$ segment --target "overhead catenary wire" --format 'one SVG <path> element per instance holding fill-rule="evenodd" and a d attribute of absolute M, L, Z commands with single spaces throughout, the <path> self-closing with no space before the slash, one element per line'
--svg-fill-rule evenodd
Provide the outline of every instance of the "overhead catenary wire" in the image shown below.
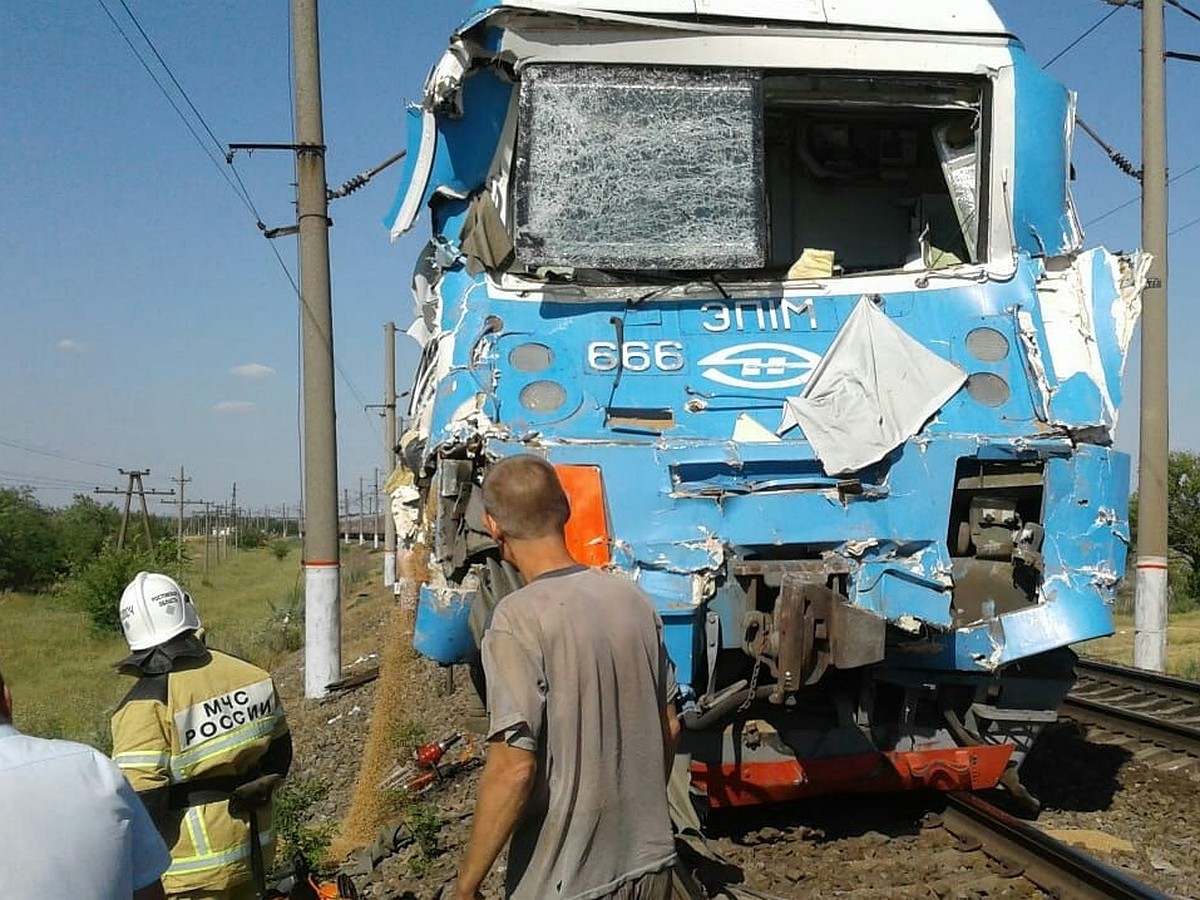
<path fill-rule="evenodd" d="M 96 1 L 148 75 L 166 99 L 205 155 L 217 169 L 223 179 L 254 218 L 259 232 L 266 232 L 266 226 L 248 190 L 232 162 L 226 158 L 227 166 L 222 164 L 213 154 L 199 133 L 131 37 L 104 0 Z M 223 156 L 226 150 L 184 88 L 124 0 L 117 0 L 162 68 L 215 147 L 218 155 Z M 273 242 L 269 242 L 271 251 L 301 306 L 304 306 L 299 285 Z M 335 357 L 335 367 L 361 408 L 366 402 L 361 391 Z M 368 415 L 366 420 L 381 441 L 378 424 Z"/>
<path fill-rule="evenodd" d="M 1186 6 L 1179 0 L 1165 0 L 1169 5 L 1174 7 L 1189 17 L 1197 21 L 1200 21 L 1200 14 L 1192 10 Z"/>
<path fill-rule="evenodd" d="M 1122 8 L 1125 4 L 1116 6 L 1099 20 L 1087 29 L 1051 58 L 1043 67 L 1048 68 L 1068 53 L 1106 22 Z"/>
<path fill-rule="evenodd" d="M 1113 207 L 1084 223 L 1084 227 L 1088 227 L 1102 220 L 1139 202 L 1141 198 L 1139 195 Z M 1168 179 L 1168 184 L 1172 184 L 1183 178 L 1200 170 L 1200 163 L 1196 163 L 1178 174 Z"/>
<path fill-rule="evenodd" d="M 153 54 L 213 143 L 219 156 L 225 156 L 224 146 L 211 128 L 169 66 L 135 15 L 124 0 L 118 0 L 124 10 Z M 226 156 L 225 158 L 236 185 L 236 191 L 254 216 L 259 230 L 264 231 L 266 227 L 239 173 L 231 160 Z"/>
<path fill-rule="evenodd" d="M 230 188 L 252 214 L 258 218 L 249 197 L 239 190 L 232 177 L 216 156 L 211 152 L 198 132 L 151 66 L 104 0 L 96 0 L 116 30 L 192 136 L 197 144 Z"/>

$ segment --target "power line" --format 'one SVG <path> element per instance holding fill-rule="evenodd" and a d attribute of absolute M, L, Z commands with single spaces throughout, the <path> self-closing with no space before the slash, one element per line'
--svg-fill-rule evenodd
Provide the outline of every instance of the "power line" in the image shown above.
<path fill-rule="evenodd" d="M 1098 21 L 1086 30 L 1060 51 L 1045 64 L 1044 68 L 1048 68 L 1073 49 L 1120 10 L 1123 6 L 1116 6 Z"/>
<path fill-rule="evenodd" d="M 223 147 L 202 115 L 198 110 L 150 38 L 124 0 L 117 0 L 120 4 L 157 60 L 204 129 L 217 148 L 218 153 L 223 153 Z"/>
<path fill-rule="evenodd" d="M 118 0 L 124 10 L 153 54 L 213 143 L 219 155 L 225 156 L 225 148 L 194 103 L 135 15 L 124 0 Z M 235 190 L 253 215 L 260 230 L 264 230 L 265 226 L 248 190 L 231 159 L 225 158 L 237 186 Z"/>
<path fill-rule="evenodd" d="M 1200 217 L 1197 217 L 1174 229 L 1169 232 L 1169 236 L 1173 236 L 1183 231 L 1200 223 Z"/>
<path fill-rule="evenodd" d="M 103 0 L 96 0 L 106 15 L 208 159 L 217 169 L 223 179 L 254 218 L 260 232 L 266 232 L 266 227 L 239 173 L 227 157 L 228 170 L 214 157 L 198 132 L 127 32 Z M 220 153 L 224 153 L 224 146 L 218 139 L 144 29 L 124 0 L 118 1 L 163 69 Z M 270 249 L 302 307 L 303 301 L 298 284 L 274 244 L 270 243 Z M 335 357 L 335 367 L 361 408 L 367 401 Z M 368 417 L 368 422 L 377 433 L 378 425 Z"/>
<path fill-rule="evenodd" d="M 0 477 L 14 486 L 86 491 L 91 489 L 93 483 L 84 482 L 50 476 L 40 476 L 9 470 L 0 470 Z"/>
<path fill-rule="evenodd" d="M 1092 219 L 1084 223 L 1084 227 L 1088 227 L 1130 206 L 1139 202 L 1141 198 L 1139 195 L 1112 208 Z M 1172 184 L 1181 179 L 1199 170 L 1200 170 L 1200 162 L 1169 179 L 1167 184 Z"/>
<path fill-rule="evenodd" d="M 1190 18 L 1200 21 L 1200 15 L 1182 4 L 1179 0 L 1166 0 L 1167 3 L 1179 10 Z"/>
<path fill-rule="evenodd" d="M 200 148 L 230 188 L 252 214 L 257 216 L 249 199 L 240 192 L 228 173 L 218 160 L 214 157 L 193 125 L 189 120 L 126 31 L 103 0 L 97 0 L 97 2 L 144 69 L 180 119 Z"/>
<path fill-rule="evenodd" d="M 20 443 L 0 436 L 0 445 L 37 455 L 49 457 L 110 470 L 116 467 L 111 464 L 87 460 L 64 453 L 60 451 L 48 449 L 41 449 Z"/>

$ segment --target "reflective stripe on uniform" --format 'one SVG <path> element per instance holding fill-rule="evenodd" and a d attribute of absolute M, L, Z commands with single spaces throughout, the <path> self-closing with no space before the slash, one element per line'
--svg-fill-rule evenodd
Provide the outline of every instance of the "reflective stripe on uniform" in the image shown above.
<path fill-rule="evenodd" d="M 113 759 L 121 769 L 160 769 L 167 768 L 170 762 L 170 755 L 166 752 L 124 752 L 116 754 Z"/>
<path fill-rule="evenodd" d="M 265 718 L 255 720 L 220 737 L 195 746 L 169 760 L 172 781 L 182 782 L 187 780 L 191 769 L 210 758 L 236 749 L 264 737 L 270 736 L 277 726 L 281 716 L 274 714 Z"/>
<path fill-rule="evenodd" d="M 175 859 L 165 874 L 166 877 L 176 876 L 219 868 L 250 857 L 250 848 L 247 841 L 244 845 L 226 851 L 213 853 L 198 853 L 193 856 Z M 260 834 L 260 846 L 265 848 L 274 842 L 274 832 L 269 830 Z"/>
<path fill-rule="evenodd" d="M 200 808 L 196 805 L 188 808 L 186 816 L 186 821 L 190 839 L 198 857 L 205 857 L 211 854 L 211 848 Z"/>

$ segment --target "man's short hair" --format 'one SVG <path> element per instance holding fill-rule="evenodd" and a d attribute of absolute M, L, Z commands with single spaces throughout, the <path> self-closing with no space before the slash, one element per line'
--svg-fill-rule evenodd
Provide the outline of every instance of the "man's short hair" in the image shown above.
<path fill-rule="evenodd" d="M 561 535 L 570 514 L 569 502 L 553 466 L 539 457 L 528 454 L 520 454 L 503 459 L 494 465 L 485 478 L 482 486 L 484 506 L 504 534 L 515 539 L 532 539 Z"/>

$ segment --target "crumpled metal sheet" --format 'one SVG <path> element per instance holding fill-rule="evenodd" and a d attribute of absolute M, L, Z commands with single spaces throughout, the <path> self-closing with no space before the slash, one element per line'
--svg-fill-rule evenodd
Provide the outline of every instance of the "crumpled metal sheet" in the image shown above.
<path fill-rule="evenodd" d="M 913 435 L 965 382 L 967 373 L 914 340 L 870 299 L 863 296 L 832 343 L 799 397 L 786 399 L 779 434 L 799 424 L 828 475 L 850 474 L 877 462 Z"/>
<path fill-rule="evenodd" d="M 1039 321 L 1027 310 L 1017 310 L 1017 318 L 1030 377 L 1042 400 L 1040 414 L 1045 421 L 1072 431 L 1094 428 L 1114 430 L 1123 396 L 1122 382 L 1129 345 L 1141 310 L 1141 300 L 1151 259 L 1149 254 L 1114 255 L 1101 247 L 1072 257 L 1047 262 L 1047 271 L 1037 284 Z"/>

